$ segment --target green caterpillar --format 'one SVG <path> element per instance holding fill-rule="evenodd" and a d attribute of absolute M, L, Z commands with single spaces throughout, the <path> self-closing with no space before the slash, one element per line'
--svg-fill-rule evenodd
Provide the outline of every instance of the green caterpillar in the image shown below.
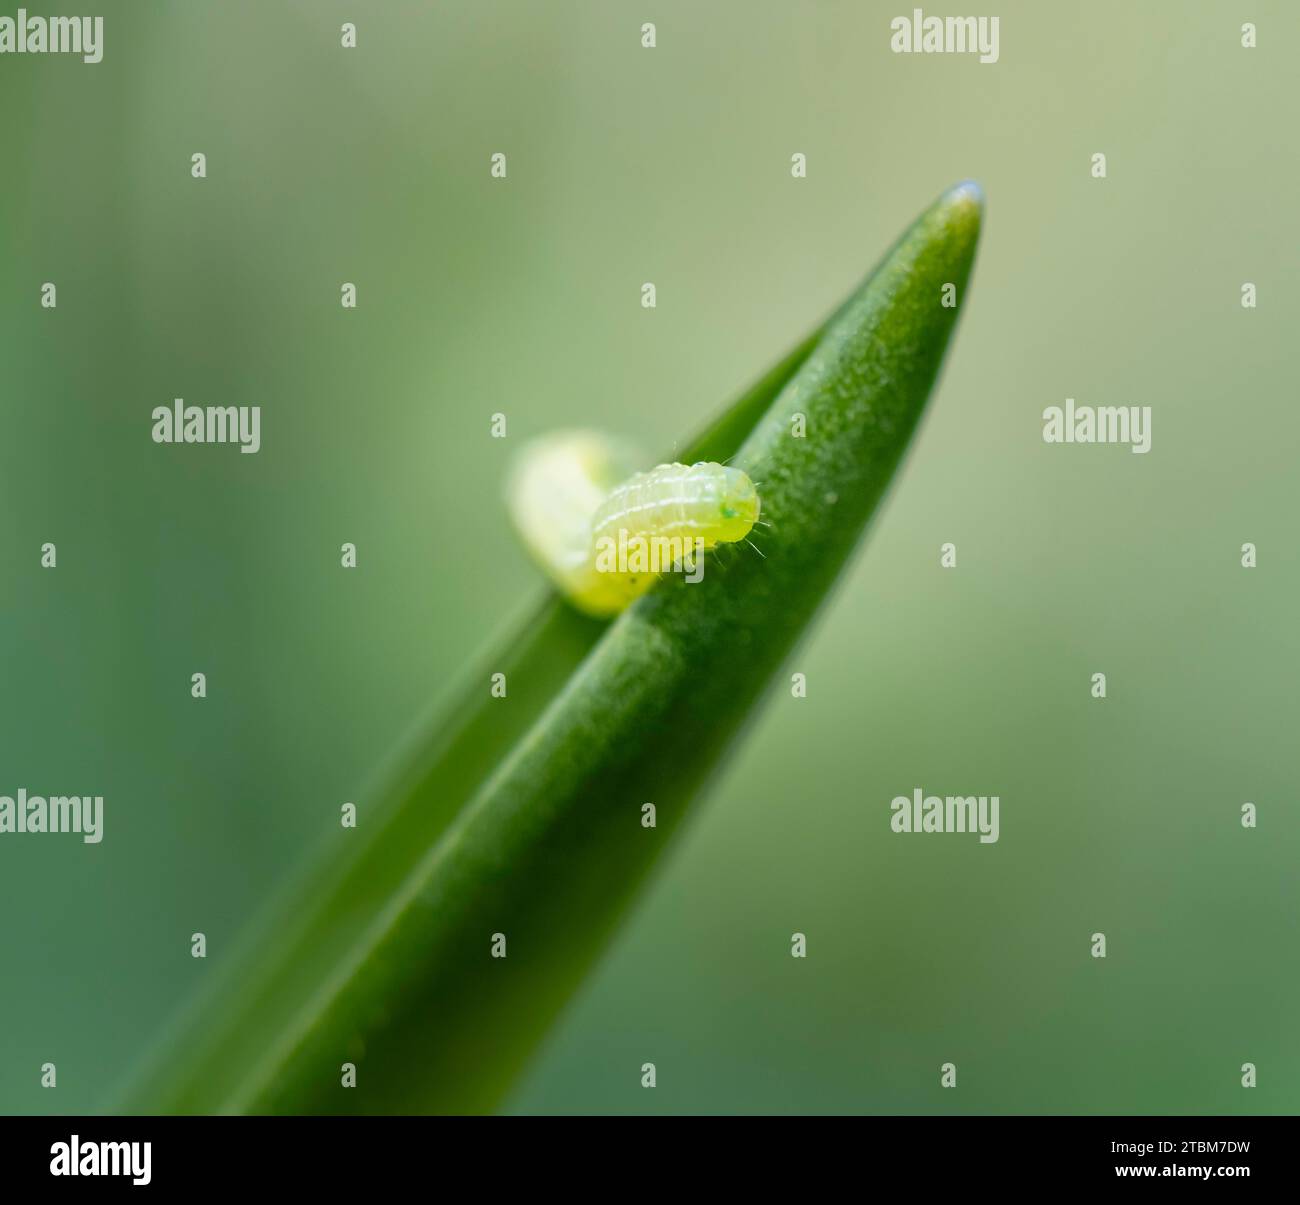
<path fill-rule="evenodd" d="M 599 616 L 615 615 L 651 587 L 661 573 L 678 566 L 694 581 L 702 570 L 701 555 L 720 544 L 744 540 L 760 518 L 761 504 L 756 488 L 744 471 L 713 462 L 667 464 L 623 478 L 629 452 L 592 432 L 571 432 L 548 437 L 527 448 L 516 466 L 508 494 L 514 524 L 535 559 L 569 601 L 587 613 Z"/>

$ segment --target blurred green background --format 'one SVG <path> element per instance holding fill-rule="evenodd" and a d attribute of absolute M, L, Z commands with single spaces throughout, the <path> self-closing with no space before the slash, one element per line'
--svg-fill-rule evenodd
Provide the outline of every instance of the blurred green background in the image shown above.
<path fill-rule="evenodd" d="M 990 206 L 971 296 L 929 418 L 864 551 L 792 667 L 808 674 L 808 698 L 777 692 L 662 872 L 510 1102 L 515 1111 L 1294 1112 L 1300 1071 L 1296 797 L 1297 515 L 1295 369 L 1300 11 L 1293 4 L 998 4 L 1001 60 L 891 54 L 888 21 L 908 6 L 840 0 L 449 0 L 445 3 L 76 3 L 28 10 L 106 14 L 104 59 L 0 57 L 0 338 L 6 371 L 0 463 L 0 792 L 104 794 L 105 840 L 0 838 L 0 1110 L 99 1109 L 275 890 L 329 834 L 405 729 L 542 589 L 509 530 L 500 495 L 508 457 L 530 435 L 572 423 L 608 427 L 664 455 L 831 309 L 938 190 L 968 175 L 984 183 Z M 914 789 L 1001 795 L 1001 841 L 891 834 L 888 801 Z M 153 445 L 150 410 L 172 401 L 263 407 L 263 450 Z M 1040 412 L 1070 395 L 1084 405 L 1151 405 L 1154 450 L 1044 445 Z M 359 570 L 339 569 L 341 542 L 358 544 Z M 1240 48 L 1241 21 L 1258 23 L 1259 49 Z M 487 437 L 494 411 L 509 415 L 509 439 Z M 342 21 L 358 22 L 358 49 L 339 47 Z M 1259 545 L 1259 569 L 1239 568 L 1242 542 Z M 44 541 L 58 544 L 58 571 L 38 567 Z M 488 178 L 494 151 L 508 154 L 508 180 Z M 943 541 L 958 544 L 958 569 L 939 569 Z M 1108 673 L 1109 699 L 1089 698 L 1094 671 Z M 208 934 L 207 962 L 189 957 L 194 930 Z M 1242 282 L 1258 284 L 1259 309 L 1239 307 Z M 359 286 L 355 313 L 338 305 L 343 281 Z M 1239 826 L 1244 801 L 1259 805 L 1258 831 Z M 790 958 L 791 932 L 808 934 L 808 959 Z M 658 309 L 640 308 L 641 282 L 657 283 Z M 39 307 L 42 282 L 58 284 L 58 309 Z M 1088 956 L 1093 931 L 1107 933 L 1109 958 Z M 1092 152 L 1108 154 L 1109 178 L 1090 178 Z M 189 698 L 194 671 L 208 674 L 209 698 Z M 58 1089 L 38 1086 L 44 1061 L 58 1064 Z M 658 48 L 640 48 L 641 22 L 657 23 Z M 958 1090 L 938 1086 L 946 1061 L 958 1064 Z M 1239 1087 L 1244 1061 L 1260 1068 L 1255 1091 Z M 808 155 L 808 179 L 790 178 L 792 153 Z"/>

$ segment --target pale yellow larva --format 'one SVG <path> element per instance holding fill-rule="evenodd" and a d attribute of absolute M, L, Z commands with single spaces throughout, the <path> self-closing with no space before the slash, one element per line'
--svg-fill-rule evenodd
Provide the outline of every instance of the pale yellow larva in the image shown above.
<path fill-rule="evenodd" d="M 531 554 L 569 601 L 585 612 L 599 616 L 615 615 L 655 584 L 659 573 L 681 560 L 692 566 L 700 554 L 719 545 L 745 539 L 759 518 L 760 502 L 754 485 L 743 471 L 714 462 L 667 464 L 632 475 L 611 486 L 611 478 L 628 454 L 625 448 L 592 432 L 567 432 L 535 442 L 519 459 L 508 495 L 515 524 Z"/>
<path fill-rule="evenodd" d="M 628 538 L 675 537 L 702 540 L 705 550 L 745 538 L 759 518 L 760 502 L 754 485 L 742 470 L 713 462 L 698 462 L 689 466 L 676 463 L 660 465 L 647 472 L 637 473 L 612 490 L 596 511 L 592 521 L 593 540 L 626 532 Z"/>

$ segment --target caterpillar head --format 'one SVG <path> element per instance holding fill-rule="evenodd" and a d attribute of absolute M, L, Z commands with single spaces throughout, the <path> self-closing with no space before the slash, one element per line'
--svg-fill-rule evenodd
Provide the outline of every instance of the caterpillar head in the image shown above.
<path fill-rule="evenodd" d="M 723 467 L 718 492 L 718 541 L 726 543 L 738 542 L 746 537 L 759 518 L 761 505 L 757 491 L 753 483 L 744 471 L 734 467 Z"/>

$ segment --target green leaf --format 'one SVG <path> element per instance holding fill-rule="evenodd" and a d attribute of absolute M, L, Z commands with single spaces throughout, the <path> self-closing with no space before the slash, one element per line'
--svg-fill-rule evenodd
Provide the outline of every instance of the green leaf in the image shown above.
<path fill-rule="evenodd" d="M 457 728 L 446 733 L 427 720 L 385 776 L 388 786 L 360 830 L 336 835 L 336 854 L 286 893 L 221 985 L 197 1003 L 130 1100 L 140 1111 L 379 1112 L 487 1110 L 495 1106 L 615 930 L 630 902 L 831 587 L 893 475 L 936 379 L 958 311 L 940 304 L 945 283 L 964 298 L 979 232 L 982 198 L 969 183 L 948 191 L 918 219 L 822 332 L 793 351 L 682 454 L 684 459 L 733 459 L 762 485 L 764 557 L 745 549 L 692 585 L 673 574 L 608 626 L 549 601 L 488 668 L 508 673 L 509 699 L 488 701 L 485 669 Z M 339 1084 L 344 1062 L 356 1064 L 357 1087 Z M 657 827 L 642 827 L 642 804 L 656 803 Z M 490 956 L 494 934 L 505 935 L 507 958 Z M 796 415 L 804 415 L 805 437 L 792 436 Z"/>

